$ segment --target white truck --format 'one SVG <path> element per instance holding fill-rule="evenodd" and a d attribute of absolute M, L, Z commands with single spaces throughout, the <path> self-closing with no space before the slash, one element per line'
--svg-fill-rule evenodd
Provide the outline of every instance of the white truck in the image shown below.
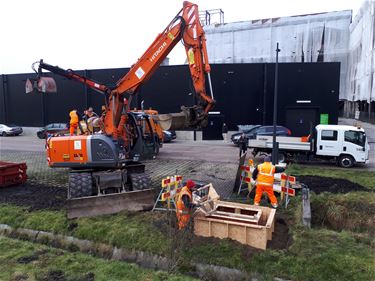
<path fill-rule="evenodd" d="M 358 163 L 367 163 L 369 159 L 369 152 L 370 148 L 366 136 L 364 129 L 359 127 L 342 125 L 317 125 L 313 133 L 306 137 L 276 137 L 279 147 L 279 161 L 298 161 L 318 159 L 331 161 L 335 160 L 338 165 L 342 167 L 349 168 Z M 254 156 L 259 152 L 268 153 L 272 153 L 273 141 L 273 136 L 259 136 L 255 139 L 248 140 L 248 147 L 253 150 L 252 152 Z"/>

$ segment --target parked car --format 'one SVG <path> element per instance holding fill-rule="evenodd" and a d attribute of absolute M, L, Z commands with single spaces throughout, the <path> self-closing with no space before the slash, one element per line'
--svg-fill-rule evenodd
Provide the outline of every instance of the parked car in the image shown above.
<path fill-rule="evenodd" d="M 0 124 L 0 135 L 3 136 L 9 136 L 14 135 L 12 136 L 17 136 L 23 133 L 23 131 L 22 127 L 18 126 L 14 124 Z"/>
<path fill-rule="evenodd" d="M 258 135 L 262 135 L 269 136 L 273 135 L 273 126 L 267 126 L 255 125 L 255 126 L 245 131 L 234 134 L 231 136 L 231 140 L 233 144 L 238 145 L 238 142 L 240 137 L 244 132 L 248 139 L 255 139 Z M 276 129 L 276 135 L 279 136 L 289 136 L 291 135 L 291 131 L 287 128 L 282 126 L 277 126 Z"/>
<path fill-rule="evenodd" d="M 176 139 L 176 132 L 174 131 L 163 130 L 163 141 L 164 143 L 168 143 L 175 139 Z"/>
<path fill-rule="evenodd" d="M 45 139 L 47 135 L 48 134 L 67 133 L 69 129 L 66 123 L 51 123 L 42 128 L 36 133 L 38 138 L 43 139 Z"/>

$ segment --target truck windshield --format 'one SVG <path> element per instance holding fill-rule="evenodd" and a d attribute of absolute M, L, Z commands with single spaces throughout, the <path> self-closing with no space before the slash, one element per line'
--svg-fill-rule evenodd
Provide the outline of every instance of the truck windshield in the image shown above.
<path fill-rule="evenodd" d="M 346 131 L 345 134 L 345 141 L 353 143 L 362 147 L 365 147 L 366 139 L 366 135 L 364 132 L 358 131 Z"/>

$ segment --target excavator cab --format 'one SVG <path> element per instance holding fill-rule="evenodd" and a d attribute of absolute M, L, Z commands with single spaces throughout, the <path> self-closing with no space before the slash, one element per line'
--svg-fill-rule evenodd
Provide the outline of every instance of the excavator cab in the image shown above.
<path fill-rule="evenodd" d="M 134 124 L 133 126 L 137 131 L 136 136 L 134 137 L 130 151 L 130 158 L 138 160 L 151 159 L 155 158 L 159 151 L 161 141 L 153 129 L 149 115 L 141 112 L 129 112 L 129 121 Z"/>

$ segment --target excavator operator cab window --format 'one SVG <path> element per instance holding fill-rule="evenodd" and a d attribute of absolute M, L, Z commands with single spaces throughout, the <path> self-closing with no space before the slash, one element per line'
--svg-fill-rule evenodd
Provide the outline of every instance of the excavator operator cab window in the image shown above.
<path fill-rule="evenodd" d="M 137 114 L 136 117 L 137 126 L 140 128 L 141 134 L 145 142 L 145 144 L 153 144 L 154 133 L 149 119 L 147 115 L 141 114 Z"/>

